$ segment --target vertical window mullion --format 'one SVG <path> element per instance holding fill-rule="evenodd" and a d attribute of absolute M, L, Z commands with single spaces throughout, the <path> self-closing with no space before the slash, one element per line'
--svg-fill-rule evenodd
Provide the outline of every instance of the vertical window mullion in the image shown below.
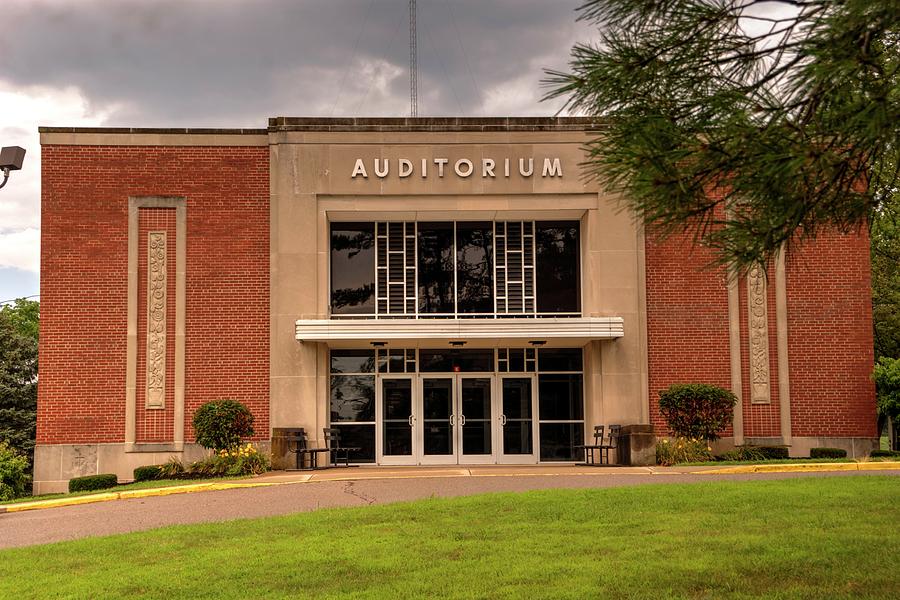
<path fill-rule="evenodd" d="M 458 320 L 459 316 L 458 297 L 458 257 L 457 253 L 458 249 L 457 234 L 457 223 L 454 219 L 453 224 L 453 244 L 452 248 L 453 264 L 453 318 Z"/>

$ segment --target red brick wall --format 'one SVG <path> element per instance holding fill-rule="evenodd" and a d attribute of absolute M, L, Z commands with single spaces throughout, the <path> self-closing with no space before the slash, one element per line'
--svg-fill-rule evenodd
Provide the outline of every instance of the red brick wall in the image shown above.
<path fill-rule="evenodd" d="M 825 234 L 789 255 L 786 266 L 792 428 L 795 436 L 872 437 L 876 436 L 875 395 L 874 385 L 870 378 L 874 361 L 868 232 L 857 235 Z"/>
<path fill-rule="evenodd" d="M 661 241 L 648 234 L 646 244 L 646 277 L 650 412 L 651 421 L 660 435 L 668 429 L 658 407 L 659 392 L 673 383 L 707 383 L 730 389 L 730 366 L 727 280 L 723 269 L 709 269 L 705 267 L 715 258 L 707 248 L 694 247 L 689 236 L 674 236 Z M 730 427 L 724 435 L 731 435 Z"/>
<path fill-rule="evenodd" d="M 874 386 L 869 377 L 873 366 L 873 349 L 868 235 L 864 232 L 857 235 L 828 234 L 792 250 L 786 262 L 790 391 L 793 436 L 868 437 L 875 436 L 875 409 Z M 648 235 L 646 243 L 647 298 L 650 404 L 651 421 L 662 434 L 668 429 L 658 409 L 658 393 L 673 383 L 690 382 L 710 383 L 730 389 L 730 365 L 727 286 L 723 270 L 706 268 L 713 257 L 709 249 L 693 247 L 688 234 L 660 241 Z M 744 435 L 748 437 L 775 437 L 781 435 L 774 269 L 770 267 L 768 292 L 770 403 L 754 405 L 750 402 L 749 375 L 749 354 L 746 277 L 739 284 Z M 730 427 L 723 436 L 733 435 Z"/>
<path fill-rule="evenodd" d="M 269 314 L 269 232 L 268 147 L 190 147 L 46 146 L 42 150 L 41 326 L 37 440 L 39 444 L 124 442 L 127 303 L 127 228 L 128 196 L 175 195 L 187 197 L 185 439 L 193 439 L 190 421 L 196 407 L 209 400 L 226 397 L 244 401 L 254 413 L 260 439 L 268 436 Z M 147 441 L 157 436 L 147 419 L 138 418 L 138 430 Z M 138 387 L 145 381 L 145 367 L 138 362 Z M 170 266 L 174 263 L 174 229 L 170 235 Z M 174 301 L 174 270 L 170 267 L 170 292 Z M 174 385 L 174 374 L 167 368 L 167 386 Z M 145 277 L 137 287 L 147 286 Z"/>

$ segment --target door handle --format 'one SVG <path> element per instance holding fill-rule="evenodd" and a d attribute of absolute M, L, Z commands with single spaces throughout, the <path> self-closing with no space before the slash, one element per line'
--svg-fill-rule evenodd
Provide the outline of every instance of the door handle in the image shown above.
<path fill-rule="evenodd" d="M 461 414 L 460 417 L 461 420 L 460 423 L 461 426 L 465 426 L 466 422 L 466 420 L 465 416 Z"/>
<path fill-rule="evenodd" d="M 414 425 L 414 417 L 413 415 L 409 415 L 408 419 L 408 423 L 410 427 L 413 427 Z"/>
<path fill-rule="evenodd" d="M 455 426 L 455 414 L 451 414 L 450 417 L 450 424 L 451 426 Z"/>
<path fill-rule="evenodd" d="M 505 414 L 502 414 L 500 415 L 501 419 L 501 425 L 504 426 L 507 424 L 507 418 Z"/>

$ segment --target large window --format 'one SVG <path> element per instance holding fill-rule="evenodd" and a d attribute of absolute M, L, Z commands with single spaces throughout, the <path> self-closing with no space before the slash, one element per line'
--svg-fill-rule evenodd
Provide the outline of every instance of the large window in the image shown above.
<path fill-rule="evenodd" d="M 342 446 L 362 448 L 359 452 L 353 453 L 350 458 L 354 462 L 375 462 L 375 352 L 371 350 L 331 350 L 330 402 L 330 424 L 341 432 L 341 442 Z"/>
<path fill-rule="evenodd" d="M 411 222 L 333 223 L 331 227 L 331 314 L 336 317 L 413 318 L 453 318 L 521 316 L 580 316 L 580 241 L 578 221 L 541 222 L 529 221 L 459 222 Z"/>
<path fill-rule="evenodd" d="M 332 223 L 331 229 L 331 312 L 335 315 L 367 315 L 375 312 L 375 272 L 374 223 Z"/>
<path fill-rule="evenodd" d="M 581 349 L 540 349 L 538 356 L 538 405 L 540 452 L 540 461 L 575 461 L 578 456 L 573 447 L 584 443 L 583 359 Z"/>

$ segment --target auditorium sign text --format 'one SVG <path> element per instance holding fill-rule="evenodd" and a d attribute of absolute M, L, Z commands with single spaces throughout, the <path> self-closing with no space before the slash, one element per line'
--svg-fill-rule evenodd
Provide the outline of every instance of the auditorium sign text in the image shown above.
<path fill-rule="evenodd" d="M 477 161 L 464 158 L 453 161 L 447 158 L 397 159 L 375 158 L 368 162 L 361 158 L 356 158 L 351 175 L 352 180 L 359 177 L 366 179 L 372 176 L 382 179 L 394 174 L 400 178 L 417 177 L 426 178 L 435 176 L 439 178 L 452 175 L 461 178 L 478 177 L 487 178 L 510 177 L 514 175 L 526 178 L 537 177 L 564 177 L 560 158 L 549 158 L 537 159 L 530 157 L 514 159 L 507 158 L 501 159 L 483 158 Z"/>

